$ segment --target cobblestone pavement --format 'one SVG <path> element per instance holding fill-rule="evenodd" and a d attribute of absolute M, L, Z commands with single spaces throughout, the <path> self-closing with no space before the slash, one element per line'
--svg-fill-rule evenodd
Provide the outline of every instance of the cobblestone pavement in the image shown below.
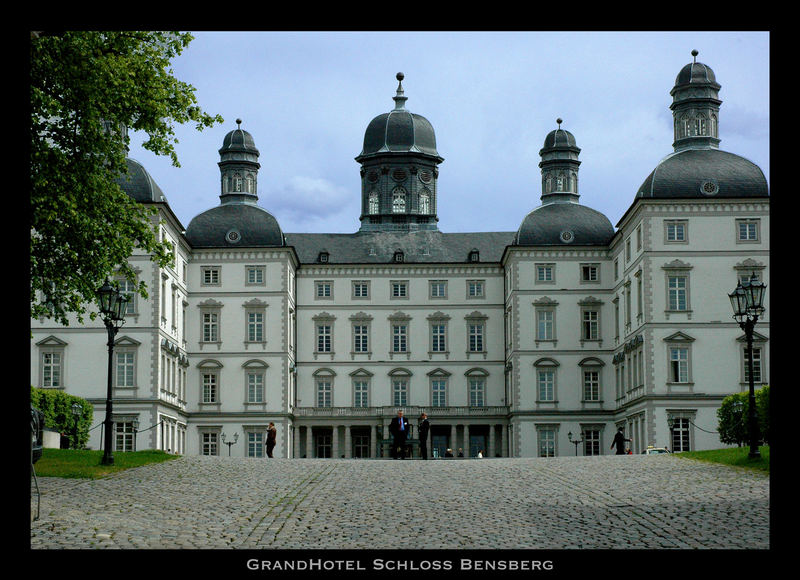
<path fill-rule="evenodd" d="M 189 456 L 125 471 L 100 480 L 38 479 L 41 498 L 39 519 L 31 523 L 30 548 L 203 549 L 394 549 L 400 546 L 419 549 L 634 549 L 697 548 L 714 549 L 769 548 L 769 475 L 669 456 L 626 456 L 416 461 L 326 459 L 253 459 Z"/>

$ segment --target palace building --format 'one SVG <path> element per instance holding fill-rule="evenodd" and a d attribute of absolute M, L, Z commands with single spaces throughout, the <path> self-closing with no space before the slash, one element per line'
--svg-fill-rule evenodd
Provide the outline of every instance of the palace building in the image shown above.
<path fill-rule="evenodd" d="M 711 68 L 694 60 L 679 71 L 672 90 L 673 148 L 630 195 L 631 204 L 617 223 L 580 202 L 578 139 L 558 122 L 540 148 L 541 203 L 520 219 L 516 232 L 446 233 L 440 230 L 437 209 L 440 157 L 432 122 L 408 110 L 400 73 L 393 108 L 368 122 L 358 157 L 361 179 L 360 229 L 352 234 L 287 233 L 258 199 L 259 149 L 239 120 L 219 148 L 220 202 L 183 226 L 171 211 L 167 198 L 140 163 L 129 159 L 129 176 L 119 184 L 135 200 L 158 208 L 160 235 L 174 246 L 175 262 L 164 269 L 137 253 L 129 261 L 151 292 L 148 301 L 134 294 L 113 351 L 114 450 L 156 448 L 174 453 L 265 457 L 266 426 L 273 421 L 278 428 L 276 458 L 370 458 L 387 456 L 388 424 L 399 408 L 411 419 L 414 440 L 418 415 L 425 410 L 431 422 L 429 449 L 442 457 L 446 448 L 463 449 L 466 456 L 534 457 L 607 454 L 617 427 L 623 427 L 635 454 L 654 444 L 674 451 L 719 448 L 716 411 L 725 396 L 749 388 L 744 334 L 731 315 L 728 292 L 753 274 L 769 285 L 769 191 L 763 171 L 745 158 L 720 149 L 720 87 Z M 105 418 L 107 334 L 100 321 L 64 327 L 47 320 L 32 320 L 31 384 L 83 397 L 93 404 L 95 425 Z M 769 296 L 766 313 L 756 329 L 753 372 L 757 387 L 769 378 Z M 91 430 L 90 447 L 101 448 L 101 428 Z"/>

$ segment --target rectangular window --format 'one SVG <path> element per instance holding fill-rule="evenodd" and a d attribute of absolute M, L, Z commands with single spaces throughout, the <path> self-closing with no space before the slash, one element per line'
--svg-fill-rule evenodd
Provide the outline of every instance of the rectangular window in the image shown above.
<path fill-rule="evenodd" d="M 202 376 L 202 403 L 214 403 L 218 402 L 218 386 L 217 375 L 212 373 L 204 373 Z"/>
<path fill-rule="evenodd" d="M 116 355 L 117 362 L 116 369 L 116 387 L 134 387 L 134 354 L 131 352 L 118 352 Z"/>
<path fill-rule="evenodd" d="M 354 348 L 354 352 L 363 353 L 368 352 L 368 326 L 357 324 L 353 326 Z"/>
<path fill-rule="evenodd" d="M 553 311 L 549 310 L 540 310 L 536 312 L 537 318 L 537 340 L 553 340 Z"/>
<path fill-rule="evenodd" d="M 218 433 L 202 433 L 201 452 L 202 455 L 214 456 L 218 455 Z"/>
<path fill-rule="evenodd" d="M 484 296 L 484 280 L 469 280 L 467 283 L 467 296 L 470 298 L 479 298 Z"/>
<path fill-rule="evenodd" d="M 737 220 L 738 232 L 738 241 L 758 241 L 759 235 L 758 220 Z"/>
<path fill-rule="evenodd" d="M 43 353 L 42 358 L 43 369 L 42 384 L 42 388 L 57 388 L 61 387 L 61 353 Z"/>
<path fill-rule="evenodd" d="M 262 342 L 264 334 L 263 332 L 264 324 L 264 314 L 260 312 L 250 312 L 247 314 L 248 324 L 248 342 Z"/>
<path fill-rule="evenodd" d="M 437 379 L 432 381 L 432 407 L 442 407 L 446 406 L 446 394 L 447 382 L 443 379 Z"/>
<path fill-rule="evenodd" d="M 247 432 L 247 457 L 264 457 L 264 433 L 260 432 Z"/>
<path fill-rule="evenodd" d="M 331 326 L 322 324 L 317 326 L 317 352 L 331 352 Z"/>
<path fill-rule="evenodd" d="M 689 438 L 689 419 L 685 418 L 675 418 L 672 429 L 672 452 L 690 451 Z"/>
<path fill-rule="evenodd" d="M 404 324 L 396 324 L 392 326 L 393 337 L 392 348 L 393 352 L 407 352 L 407 326 Z"/>
<path fill-rule="evenodd" d="M 446 281 L 430 281 L 430 298 L 446 298 Z"/>
<path fill-rule="evenodd" d="M 369 298 L 369 285 L 367 281 L 353 281 L 353 298 Z"/>
<path fill-rule="evenodd" d="M 670 357 L 670 378 L 673 383 L 688 383 L 688 348 L 674 347 L 669 349 Z"/>
<path fill-rule="evenodd" d="M 550 370 L 539 370 L 537 374 L 538 392 L 538 401 L 554 401 L 554 371 Z"/>
<path fill-rule="evenodd" d="M 585 401 L 600 401 L 599 376 L 599 370 L 583 371 L 583 397 Z"/>
<path fill-rule="evenodd" d="M 368 407 L 368 395 L 369 383 L 366 381 L 354 381 L 354 406 L 356 407 L 363 408 Z"/>
<path fill-rule="evenodd" d="M 682 242 L 686 241 L 686 226 L 685 222 L 671 221 L 666 223 L 666 242 Z"/>
<path fill-rule="evenodd" d="M 407 287 L 407 282 L 401 281 L 395 281 L 391 283 L 392 291 L 392 298 L 405 298 L 408 296 Z"/>
<path fill-rule="evenodd" d="M 753 347 L 753 377 L 754 383 L 762 383 L 761 355 L 761 348 Z M 749 369 L 749 359 L 748 350 L 744 349 L 744 374 L 745 382 L 749 382 L 749 378 L 750 374 Z"/>
<path fill-rule="evenodd" d="M 125 279 L 121 279 L 116 282 L 118 282 L 120 294 L 124 294 L 127 299 L 125 307 L 125 313 L 126 315 L 135 313 L 135 306 L 136 288 L 134 284 Z"/>
<path fill-rule="evenodd" d="M 264 403 L 264 375 L 261 373 L 247 373 L 247 380 L 248 384 L 247 391 L 247 401 L 250 403 Z"/>
<path fill-rule="evenodd" d="M 472 378 L 469 381 L 469 396 L 470 406 L 475 407 L 481 407 L 485 405 L 485 383 L 484 379 Z"/>
<path fill-rule="evenodd" d="M 246 266 L 246 283 L 249 285 L 263 285 L 265 280 L 265 266 Z"/>
<path fill-rule="evenodd" d="M 553 282 L 553 265 L 549 264 L 540 264 L 536 266 L 536 282 Z"/>
<path fill-rule="evenodd" d="M 599 267 L 595 264 L 581 264 L 581 277 L 582 281 L 587 282 L 595 282 L 599 280 Z"/>
<path fill-rule="evenodd" d="M 115 422 L 115 450 L 122 452 L 134 451 L 134 431 L 132 422 L 124 421 L 126 422 Z"/>
<path fill-rule="evenodd" d="M 584 448 L 584 456 L 594 456 L 601 455 L 600 444 L 600 433 L 598 430 L 590 429 L 583 430 Z"/>
<path fill-rule="evenodd" d="M 393 405 L 402 407 L 408 405 L 408 382 L 404 379 L 396 379 L 392 381 L 392 397 Z"/>
<path fill-rule="evenodd" d="M 684 276 L 670 276 L 668 279 L 669 310 L 679 311 L 683 311 L 687 309 L 686 291 L 687 285 L 687 278 Z"/>
<path fill-rule="evenodd" d="M 555 430 L 551 429 L 538 429 L 539 447 L 539 457 L 555 457 L 555 443 L 556 439 L 555 434 Z"/>
<path fill-rule="evenodd" d="M 583 312 L 583 324 L 582 331 L 584 340 L 597 340 L 599 337 L 599 313 L 596 311 L 591 311 L 587 310 Z"/>
<path fill-rule="evenodd" d="M 203 319 L 203 342 L 218 342 L 218 313 L 203 313 L 202 317 Z"/>
<path fill-rule="evenodd" d="M 332 383 L 329 379 L 317 380 L 317 407 L 332 407 Z"/>
<path fill-rule="evenodd" d="M 431 324 L 432 342 L 432 352 L 446 352 L 446 324 Z"/>
<path fill-rule="evenodd" d="M 470 352 L 484 352 L 484 343 L 483 339 L 484 331 L 484 324 L 469 324 L 468 327 L 469 342 L 468 347 Z"/>
<path fill-rule="evenodd" d="M 316 298 L 332 298 L 332 283 L 327 281 L 323 282 L 316 282 Z"/>
<path fill-rule="evenodd" d="M 205 267 L 201 269 L 202 279 L 201 277 L 202 285 L 219 285 L 220 281 L 220 269 L 217 265 L 217 267 Z"/>

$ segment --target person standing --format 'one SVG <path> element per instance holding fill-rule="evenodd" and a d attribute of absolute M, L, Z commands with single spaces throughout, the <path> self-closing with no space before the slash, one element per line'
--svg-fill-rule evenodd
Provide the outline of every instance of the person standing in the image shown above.
<path fill-rule="evenodd" d="M 273 422 L 270 422 L 268 426 L 267 433 L 267 439 L 266 443 L 267 447 L 267 454 L 269 458 L 273 458 L 273 450 L 276 444 L 276 439 L 277 431 L 275 426 Z"/>
<path fill-rule="evenodd" d="M 633 439 L 625 438 L 624 436 L 622 427 L 620 427 L 614 437 L 611 447 L 613 449 L 616 445 L 616 455 L 623 455 L 626 453 L 625 448 L 625 442 L 631 442 Z"/>
<path fill-rule="evenodd" d="M 428 458 L 427 443 L 430 426 L 426 413 L 422 412 L 418 426 L 418 430 L 420 445 L 420 452 L 422 460 L 427 460 Z"/>
<path fill-rule="evenodd" d="M 389 428 L 390 433 L 393 437 L 393 458 L 396 459 L 399 457 L 405 459 L 406 438 L 408 437 L 409 423 L 408 419 L 403 416 L 403 411 L 399 410 L 396 417 L 391 420 Z"/>

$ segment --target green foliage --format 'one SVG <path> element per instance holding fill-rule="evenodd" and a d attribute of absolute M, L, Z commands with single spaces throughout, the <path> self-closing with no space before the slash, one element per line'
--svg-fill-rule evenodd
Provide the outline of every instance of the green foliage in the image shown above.
<path fill-rule="evenodd" d="M 750 438 L 749 419 L 749 392 L 742 392 L 726 396 L 717 412 L 719 436 L 721 443 L 741 445 L 749 443 Z M 765 385 L 755 391 L 756 407 L 760 441 L 769 442 L 769 386 Z"/>
<path fill-rule="evenodd" d="M 53 35 L 31 33 L 30 55 L 31 112 L 31 252 L 31 317 L 51 318 L 66 326 L 71 313 L 82 323 L 87 304 L 95 303 L 97 289 L 119 269 L 119 274 L 136 284 L 135 275 L 127 260 L 134 250 L 144 251 L 162 267 L 172 260 L 170 247 L 158 239 L 156 211 L 130 199 L 115 181 L 127 173 L 126 159 L 129 129 L 146 133 L 148 138 L 142 146 L 158 155 L 170 155 L 174 166 L 178 166 L 173 123 L 195 122 L 199 131 L 223 120 L 202 112 L 196 103 L 193 87 L 174 78 L 169 64 L 193 39 L 188 33 L 143 31 L 69 31 Z M 140 281 L 136 291 L 146 299 L 147 287 Z"/>
<path fill-rule="evenodd" d="M 59 390 L 43 389 L 31 387 L 31 404 L 44 413 L 44 426 L 58 431 L 68 438 L 71 448 L 83 448 L 89 440 L 89 431 L 93 418 L 93 406 L 84 399 L 71 395 Z M 82 410 L 77 422 L 72 411 L 72 406 L 75 402 L 81 406 Z"/>
<path fill-rule="evenodd" d="M 35 467 L 38 477 L 52 477 L 90 479 L 97 479 L 122 470 L 133 468 L 148 464 L 172 460 L 181 457 L 158 450 L 149 450 L 133 452 L 114 452 L 114 464 L 110 466 L 102 465 L 102 459 L 104 454 L 103 450 L 78 450 L 50 449 L 46 448 Z"/>
<path fill-rule="evenodd" d="M 683 452 L 674 454 L 675 457 L 722 464 L 759 470 L 769 472 L 770 470 L 770 446 L 759 446 L 760 458 L 749 458 L 749 447 L 740 447 L 701 451 Z"/>

